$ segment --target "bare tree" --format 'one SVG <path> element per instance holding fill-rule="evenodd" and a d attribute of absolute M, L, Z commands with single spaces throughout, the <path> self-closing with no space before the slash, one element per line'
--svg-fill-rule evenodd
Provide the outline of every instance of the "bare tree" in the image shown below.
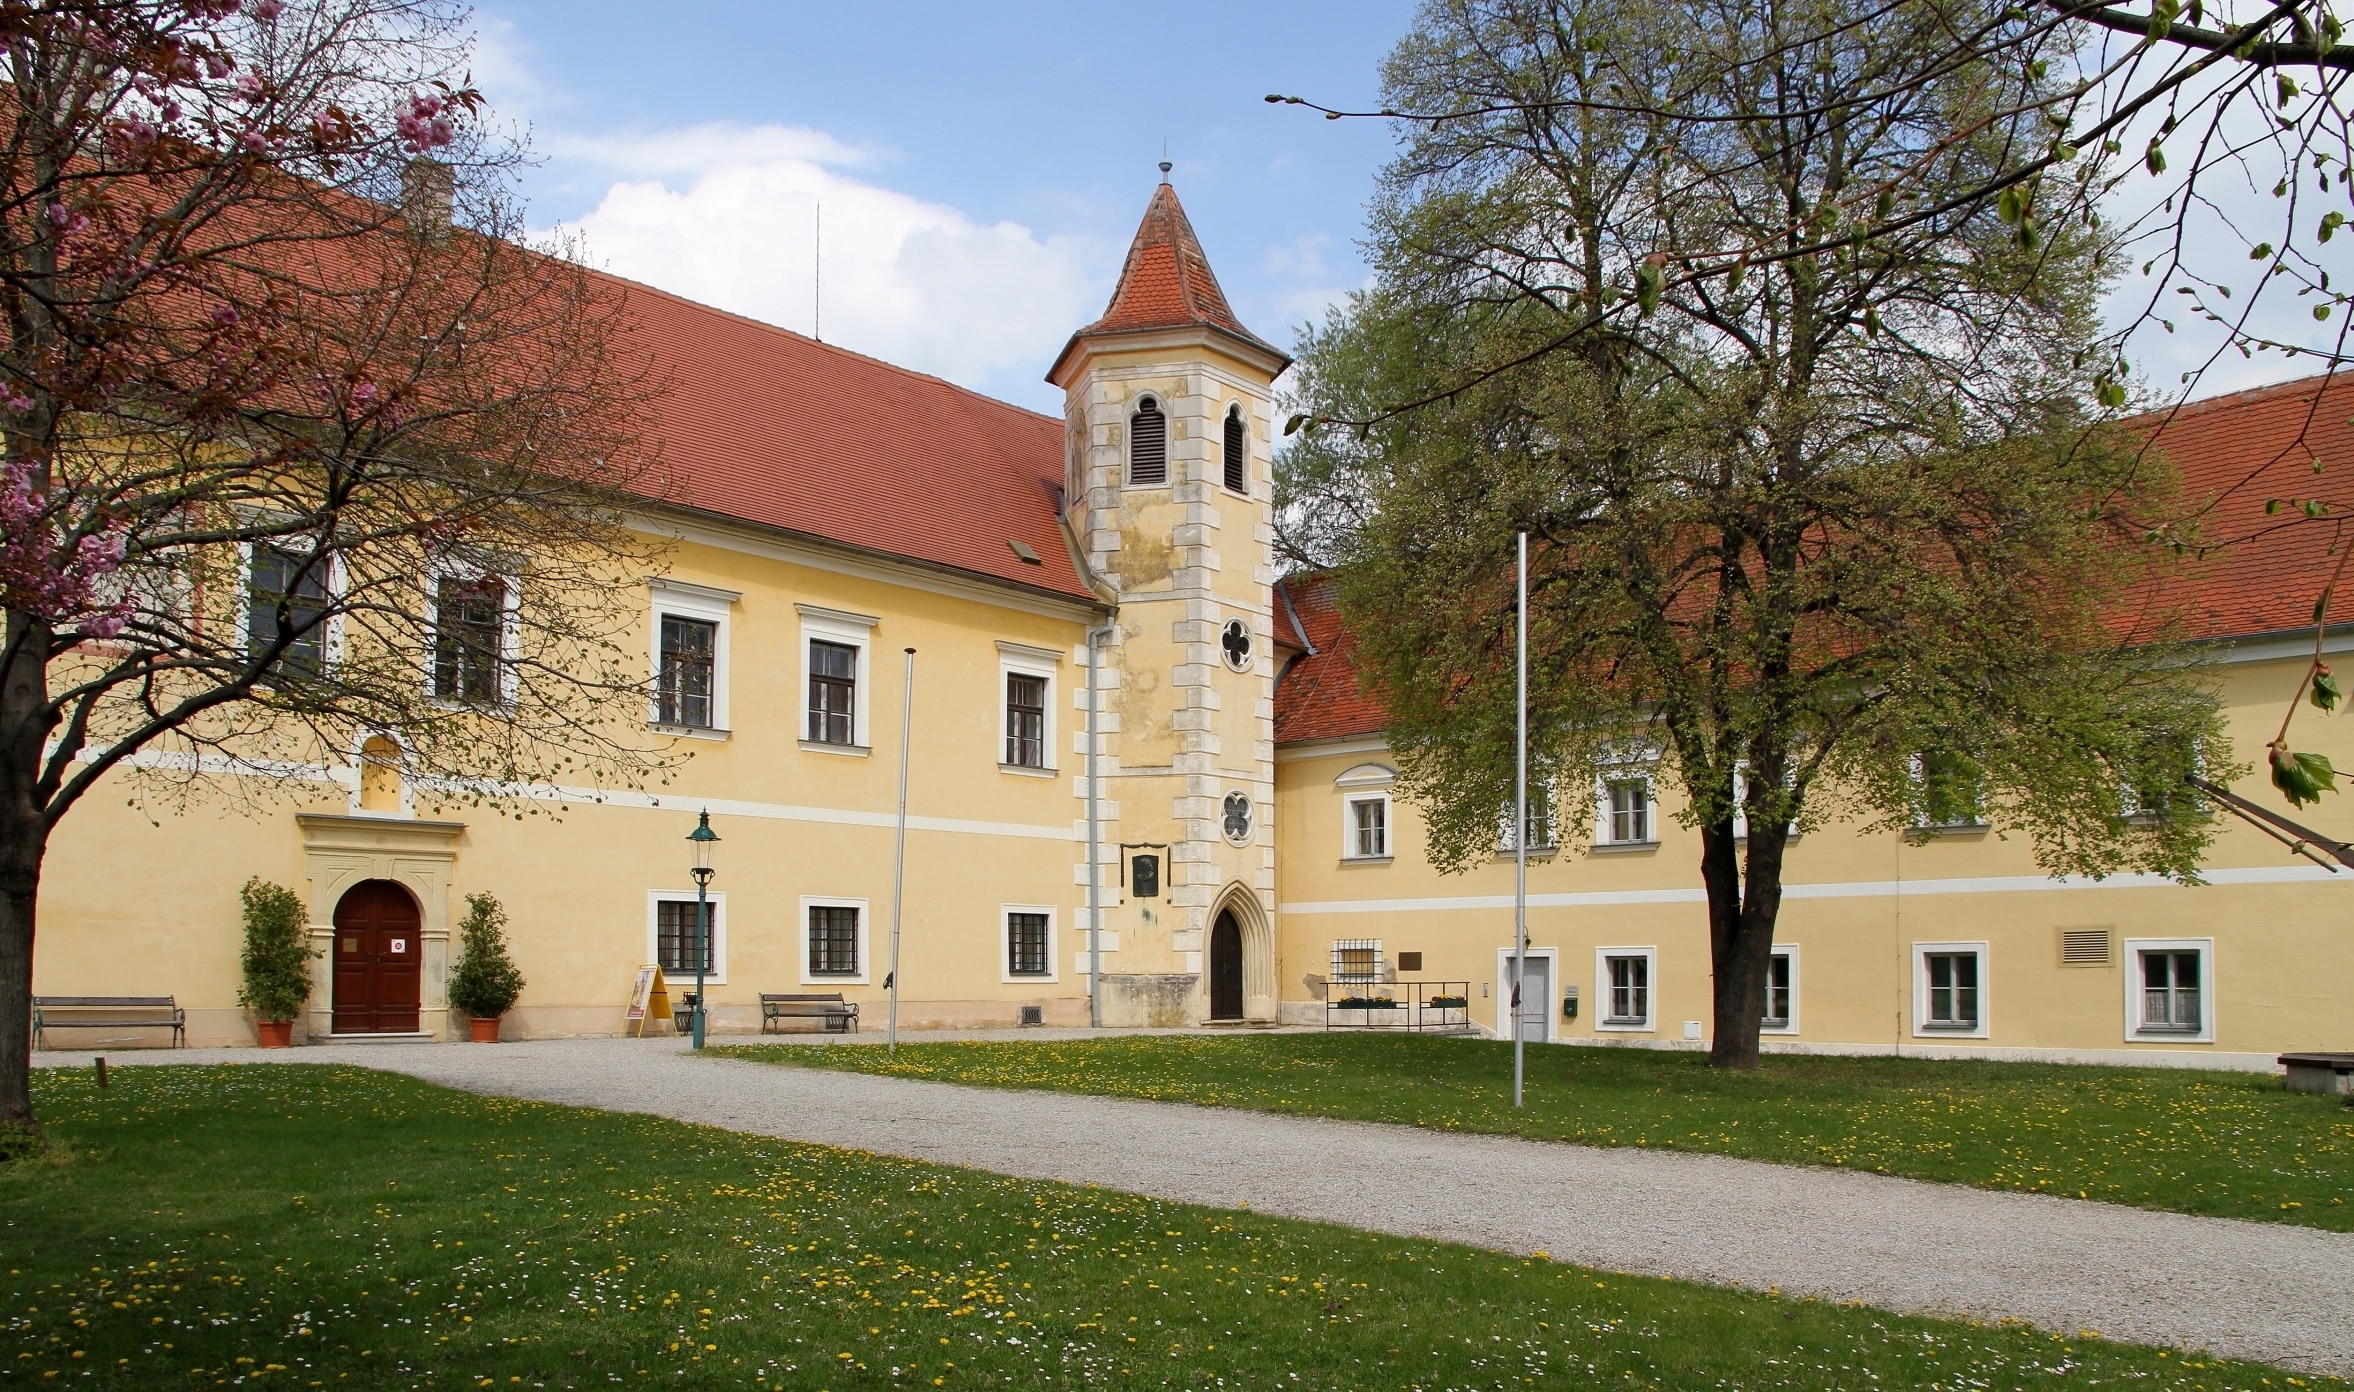
<path fill-rule="evenodd" d="M 2106 367 L 2092 313 L 2110 243 L 2083 226 L 2025 238 L 1999 209 L 1946 196 L 1983 183 L 2038 131 L 2032 78 L 1937 58 L 1955 7 L 1898 9 L 1870 0 L 1648 4 L 1631 0 L 1433 0 L 1386 70 L 1395 103 L 1481 113 L 1414 127 L 1376 206 L 1380 283 L 1306 345 L 1301 393 L 1314 429 L 1286 455 L 1284 508 L 1295 546 L 1338 570 L 1371 675 L 1388 701 L 1403 784 L 1427 812 L 1435 858 L 1457 868 L 1493 855 L 1513 761 L 1509 553 L 1515 530 L 1531 533 L 1532 753 L 1571 844 L 1599 785 L 1640 782 L 1653 757 L 1680 788 L 1700 838 L 1714 983 L 1713 1061 L 1752 1067 L 1790 835 L 1843 815 L 1910 833 L 1979 817 L 2026 834 L 2053 871 L 2193 874 L 2212 827 L 2181 791 L 2199 753 L 2223 762 L 2215 692 L 2157 625 L 2116 632 L 2111 601 L 2171 564 L 2169 477 L 2086 410 Z M 1631 98 L 1677 93 L 1674 121 Z M 1880 218 L 1850 220 L 1857 189 Z"/>
<path fill-rule="evenodd" d="M 437 0 L 60 0 L 0 11 L 11 85 L 0 96 L 0 470 L 0 605 L 0 1127 L 29 1128 L 29 995 L 42 855 L 55 828 L 103 779 L 135 778 L 156 798 L 260 795 L 350 764 L 370 735 L 390 741 L 407 775 L 442 800 L 507 798 L 553 776 L 592 784 L 639 779 L 657 763 L 638 743 L 645 689 L 614 640 L 635 617 L 624 597 L 649 561 L 622 523 L 622 499 L 655 488 L 629 438 L 645 374 L 621 332 L 618 292 L 565 256 L 526 246 L 507 188 L 517 149 L 484 129 L 465 73 L 464 12 Z"/>

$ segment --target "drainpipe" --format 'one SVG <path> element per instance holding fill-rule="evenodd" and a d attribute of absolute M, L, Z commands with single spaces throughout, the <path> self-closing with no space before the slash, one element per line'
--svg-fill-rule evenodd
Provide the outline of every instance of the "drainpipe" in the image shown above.
<path fill-rule="evenodd" d="M 1099 644 L 1113 633 L 1113 625 L 1108 624 L 1086 630 L 1087 668 L 1086 772 L 1087 868 L 1087 898 L 1089 914 L 1089 999 L 1091 1028 L 1101 1028 L 1100 973 L 1100 935 L 1101 931 L 1098 730 L 1099 691 L 1098 687 Z"/>

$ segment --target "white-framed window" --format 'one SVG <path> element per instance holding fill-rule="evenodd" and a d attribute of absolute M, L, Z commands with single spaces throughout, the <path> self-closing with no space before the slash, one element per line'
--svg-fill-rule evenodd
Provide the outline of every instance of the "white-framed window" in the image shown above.
<path fill-rule="evenodd" d="M 2124 942 L 2126 1030 L 2128 1040 L 2181 1043 L 2211 1043 L 2214 1037 L 2213 938 L 2173 938 L 2169 939 L 2128 939 Z"/>
<path fill-rule="evenodd" d="M 1777 943 L 1773 947 L 1767 970 L 1764 1011 L 1761 1021 L 1761 1033 L 1796 1034 L 1799 1030 L 1799 950 L 1796 944 Z"/>
<path fill-rule="evenodd" d="M 659 578 L 648 581 L 651 594 L 650 635 L 650 724 L 686 732 L 725 733 L 728 729 L 729 640 L 734 605 L 741 597 L 735 592 Z"/>
<path fill-rule="evenodd" d="M 1006 983 L 1029 982 L 1055 982 L 1058 978 L 1056 955 L 1058 950 L 1057 913 L 1051 905 L 1003 905 L 1000 914 L 1001 944 L 1000 957 L 1001 981 Z"/>
<path fill-rule="evenodd" d="M 515 580 L 497 567 L 449 556 L 429 568 L 426 578 L 426 609 L 429 628 L 428 691 L 437 700 L 455 705 L 493 707 L 512 703 L 520 637 L 519 591 Z"/>
<path fill-rule="evenodd" d="M 647 960 L 659 966 L 675 992 L 682 977 L 690 984 L 695 974 L 697 942 L 697 899 L 694 890 L 649 890 L 647 898 Z M 725 984 L 727 939 L 724 891 L 713 891 L 707 897 L 711 954 L 705 981 L 715 984 Z"/>
<path fill-rule="evenodd" d="M 877 618 L 799 603 L 801 626 L 803 713 L 801 745 L 804 749 L 865 754 L 870 706 L 870 649 Z"/>
<path fill-rule="evenodd" d="M 1128 481 L 1131 486 L 1165 486 L 1168 482 L 1167 446 L 1168 423 L 1160 398 L 1156 394 L 1148 393 L 1141 396 L 1128 421 L 1129 458 Z"/>
<path fill-rule="evenodd" d="M 1530 854 L 1550 854 L 1557 846 L 1553 813 L 1554 789 L 1549 779 L 1537 778 L 1529 782 L 1523 829 Z M 1512 807 L 1509 802 L 1498 813 L 1498 853 L 1511 856 L 1518 848 Z"/>
<path fill-rule="evenodd" d="M 1987 827 L 1984 772 L 1978 763 L 1965 754 L 1951 750 L 1928 750 L 1911 756 L 1912 822 L 1917 831 L 1959 833 L 1982 831 Z"/>
<path fill-rule="evenodd" d="M 999 646 L 1000 767 L 1008 771 L 1053 771 L 1056 734 L 1056 689 L 1060 652 L 1001 640 Z"/>
<path fill-rule="evenodd" d="M 1329 982 L 1340 985 L 1377 983 L 1384 979 L 1384 960 L 1381 940 L 1373 939 L 1333 940 L 1330 950 Z"/>
<path fill-rule="evenodd" d="M 315 676 L 333 664 L 339 654 L 342 614 L 329 612 L 342 580 L 338 557 L 320 555 L 301 538 L 290 537 L 277 541 L 252 541 L 241 546 L 243 581 L 238 590 L 238 624 L 245 637 L 249 656 L 256 658 L 273 646 L 284 631 L 295 634 L 274 664 L 274 669 L 295 676 Z"/>
<path fill-rule="evenodd" d="M 800 901 L 800 953 L 801 983 L 807 985 L 860 985 L 869 983 L 868 912 L 866 900 L 803 896 Z"/>
<path fill-rule="evenodd" d="M 1918 1037 L 1986 1038 L 1988 1034 L 1989 962 L 1987 943 L 1979 942 L 1917 942 L 1913 944 L 1914 1005 L 1912 1033 Z"/>
<path fill-rule="evenodd" d="M 1391 858 L 1390 825 L 1390 794 L 1385 791 L 1348 793 L 1344 795 L 1344 835 L 1343 858 L 1353 860 L 1387 860 Z"/>
<path fill-rule="evenodd" d="M 1748 822 L 1745 804 L 1749 786 L 1747 760 L 1736 762 L 1734 774 L 1733 803 L 1733 836 L 1738 840 L 1746 839 L 1748 832 Z M 1785 772 L 1784 787 L 1786 792 L 1795 787 L 1796 769 L 1790 769 Z M 1796 839 L 1796 833 L 1792 832 L 1791 839 Z"/>
<path fill-rule="evenodd" d="M 1653 777 L 1647 769 L 1631 768 L 1611 771 L 1600 777 L 1597 786 L 1597 820 L 1594 840 L 1598 846 L 1649 846 L 1657 843 L 1656 810 Z"/>
<path fill-rule="evenodd" d="M 1645 1032 L 1655 1030 L 1656 947 L 1608 947 L 1596 949 L 1594 994 L 1598 1012 L 1595 1028 L 1602 1031 Z"/>

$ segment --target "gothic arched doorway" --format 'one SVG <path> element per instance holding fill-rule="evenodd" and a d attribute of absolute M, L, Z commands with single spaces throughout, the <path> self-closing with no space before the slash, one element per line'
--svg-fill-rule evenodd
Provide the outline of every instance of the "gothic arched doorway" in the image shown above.
<path fill-rule="evenodd" d="M 1215 1020 L 1240 1020 L 1244 1018 L 1243 951 L 1241 930 L 1231 910 L 1222 910 L 1218 915 L 1210 935 L 1209 950 L 1209 983 L 1210 1019 Z"/>
<path fill-rule="evenodd" d="M 422 939 L 421 916 L 416 902 L 401 885 L 389 880 L 366 880 L 355 885 L 339 899 L 334 914 L 331 1029 L 334 1034 L 413 1033 L 420 1029 Z"/>

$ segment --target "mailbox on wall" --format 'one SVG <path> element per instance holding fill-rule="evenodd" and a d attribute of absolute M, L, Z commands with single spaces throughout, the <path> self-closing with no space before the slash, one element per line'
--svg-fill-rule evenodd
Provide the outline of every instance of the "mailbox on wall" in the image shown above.
<path fill-rule="evenodd" d="M 1579 987 L 1572 985 L 1565 987 L 1562 1005 L 1562 1014 L 1565 1019 L 1577 1019 L 1579 1012 Z"/>

